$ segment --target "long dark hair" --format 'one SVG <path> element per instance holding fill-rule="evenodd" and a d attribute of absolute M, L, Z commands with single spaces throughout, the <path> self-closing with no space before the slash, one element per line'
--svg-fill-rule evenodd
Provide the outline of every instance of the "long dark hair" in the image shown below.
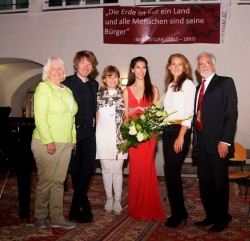
<path fill-rule="evenodd" d="M 154 97 L 154 93 L 153 86 L 151 82 L 151 81 L 148 69 L 148 64 L 147 60 L 143 57 L 139 56 L 132 59 L 130 65 L 128 77 L 128 82 L 127 86 L 130 86 L 134 84 L 135 82 L 135 76 L 133 72 L 132 71 L 133 68 L 135 67 L 136 63 L 140 61 L 145 63 L 146 67 L 146 72 L 144 80 L 144 84 L 145 88 L 144 91 L 144 95 L 147 101 L 153 101 Z"/>
<path fill-rule="evenodd" d="M 166 68 L 166 76 L 165 85 L 167 90 L 169 84 L 174 81 L 174 77 L 169 69 L 169 67 L 172 63 L 172 59 L 175 58 L 180 58 L 182 61 L 183 66 L 183 70 L 182 74 L 178 77 L 176 85 L 173 86 L 173 90 L 176 92 L 181 90 L 183 82 L 187 79 L 193 80 L 192 72 L 192 68 L 188 60 L 184 55 L 178 53 L 174 54 L 173 54 L 169 57 L 168 62 Z"/>

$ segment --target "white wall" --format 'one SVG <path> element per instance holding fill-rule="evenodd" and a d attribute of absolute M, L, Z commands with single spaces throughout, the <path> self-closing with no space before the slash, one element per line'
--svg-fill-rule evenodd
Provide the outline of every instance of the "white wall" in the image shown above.
<path fill-rule="evenodd" d="M 164 73 L 166 63 L 170 54 L 179 52 L 187 56 L 195 70 L 195 57 L 202 51 L 209 51 L 215 54 L 217 58 L 217 74 L 230 76 L 234 78 L 238 94 L 239 102 L 239 111 L 238 126 L 236 136 L 236 140 L 244 144 L 246 148 L 250 148 L 249 107 L 249 97 L 250 90 L 249 86 L 250 50 L 250 33 L 248 24 L 250 23 L 250 5 L 239 6 L 233 5 L 229 10 L 226 26 L 225 39 L 223 44 L 195 44 L 135 45 L 103 44 L 102 31 L 102 8 L 58 11 L 44 12 L 36 9 L 32 12 L 15 14 L 0 14 L 0 31 L 1 35 L 0 46 L 0 57 L 12 57 L 28 59 L 44 64 L 49 56 L 60 56 L 66 63 L 68 75 L 73 73 L 72 62 L 74 54 L 78 51 L 83 49 L 92 50 L 97 56 L 99 63 L 97 67 L 100 74 L 105 66 L 111 64 L 116 65 L 120 70 L 122 77 L 126 77 L 130 60 L 139 55 L 146 57 L 149 62 L 150 73 L 154 84 L 159 88 L 161 95 L 164 93 Z M 159 142 L 159 150 L 156 157 L 158 174 L 162 176 L 162 157 L 161 142 Z M 5 94 L 5 100 L 10 98 L 6 93 Z M 97 80 L 101 79 L 99 74 Z M 11 103 L 0 103 L 6 105 Z"/>

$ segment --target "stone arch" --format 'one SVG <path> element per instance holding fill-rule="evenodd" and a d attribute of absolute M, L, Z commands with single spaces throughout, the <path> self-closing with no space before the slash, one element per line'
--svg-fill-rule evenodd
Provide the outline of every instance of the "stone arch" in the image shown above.
<path fill-rule="evenodd" d="M 40 64 L 31 60 L 14 58 L 0 58 L 0 106 L 10 106 L 12 109 L 11 117 L 18 117 L 22 116 L 22 106 L 25 100 L 30 89 L 34 88 L 41 81 L 42 71 L 43 65 Z"/>

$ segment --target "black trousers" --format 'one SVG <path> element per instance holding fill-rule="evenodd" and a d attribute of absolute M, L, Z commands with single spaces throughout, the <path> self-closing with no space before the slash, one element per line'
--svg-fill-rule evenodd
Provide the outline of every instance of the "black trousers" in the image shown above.
<path fill-rule="evenodd" d="M 167 189 L 168 195 L 172 216 L 177 217 L 175 218 L 181 217 L 180 218 L 184 217 L 187 213 L 187 211 L 184 203 L 183 190 L 181 174 L 182 165 L 186 156 L 190 142 L 191 129 L 188 129 L 184 137 L 183 150 L 177 154 L 174 150 L 174 143 L 179 134 L 180 128 L 181 130 L 181 125 L 170 125 L 163 133 L 163 141 L 164 163 L 164 170 Z"/>
<path fill-rule="evenodd" d="M 95 128 L 78 128 L 77 131 L 77 142 L 76 151 L 72 153 L 70 164 L 70 168 L 74 192 L 71 205 L 70 212 L 76 214 L 78 214 L 81 210 L 83 213 L 83 215 L 88 216 L 92 214 L 91 209 L 91 205 L 88 198 L 87 193 L 90 181 L 93 174 L 94 169 L 95 165 L 96 149 L 96 145 Z"/>
<path fill-rule="evenodd" d="M 203 137 L 202 132 L 197 132 L 197 160 L 198 174 L 200 189 L 200 193 L 204 208 L 206 213 L 206 217 L 214 221 L 219 224 L 227 224 L 228 220 L 229 196 L 229 191 L 228 168 L 228 157 L 224 158 L 220 158 L 219 153 L 211 154 L 207 153 L 206 149 L 204 145 Z"/>

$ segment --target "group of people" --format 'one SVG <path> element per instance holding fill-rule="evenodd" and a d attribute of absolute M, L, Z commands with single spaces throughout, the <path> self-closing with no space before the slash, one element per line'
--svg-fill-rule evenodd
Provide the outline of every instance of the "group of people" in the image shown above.
<path fill-rule="evenodd" d="M 197 57 L 197 69 L 203 80 L 196 88 L 193 82 L 192 69 L 187 58 L 181 54 L 174 54 L 169 57 L 166 68 L 166 92 L 163 102 L 164 108 L 167 113 L 175 113 L 168 118 L 175 119 L 163 131 L 164 170 L 171 216 L 166 219 L 159 193 L 155 163 L 155 156 L 157 144 L 156 136 L 145 142 L 140 143 L 137 148 L 131 146 L 127 154 L 119 153 L 118 145 L 124 142 L 120 130 L 121 125 L 143 113 L 145 109 L 158 102 L 159 98 L 158 88 L 151 82 L 147 60 L 141 56 L 133 58 L 130 63 L 127 87 L 122 92 L 119 69 L 109 64 L 103 71 L 100 84 L 90 76 L 97 64 L 97 60 L 93 52 L 85 50 L 76 53 L 74 60 L 75 74 L 67 77 L 63 61 L 57 57 L 49 58 L 43 69 L 43 81 L 38 86 L 34 95 L 34 113 L 36 127 L 34 131 L 31 145 L 37 167 L 39 180 L 36 189 L 35 214 L 36 218 L 35 227 L 44 228 L 48 226 L 47 217 L 49 212 L 52 227 L 75 228 L 76 222 L 87 223 L 93 221 L 93 215 L 87 193 L 89 185 L 94 169 L 96 159 L 100 160 L 106 200 L 104 208 L 106 212 L 120 215 L 123 209 L 121 203 L 123 180 L 123 161 L 128 158 L 129 162 L 128 211 L 130 217 L 140 220 L 166 220 L 166 227 L 178 227 L 183 220 L 186 224 L 188 217 L 188 212 L 185 206 L 181 176 L 181 168 L 190 144 L 191 133 L 193 128 L 193 148 L 197 156 L 198 173 L 200 192 L 206 215 L 204 220 L 195 222 L 196 226 L 204 226 L 213 225 L 209 230 L 213 232 L 221 232 L 227 227 L 232 218 L 228 213 L 229 199 L 229 186 L 227 173 L 228 163 L 228 154 L 234 152 L 234 137 L 237 119 L 237 95 L 235 86 L 232 78 L 219 76 L 215 72 L 215 58 L 213 54 L 204 52 Z M 63 214 L 64 183 L 69 166 L 70 170 L 74 192 L 67 220 Z"/>

